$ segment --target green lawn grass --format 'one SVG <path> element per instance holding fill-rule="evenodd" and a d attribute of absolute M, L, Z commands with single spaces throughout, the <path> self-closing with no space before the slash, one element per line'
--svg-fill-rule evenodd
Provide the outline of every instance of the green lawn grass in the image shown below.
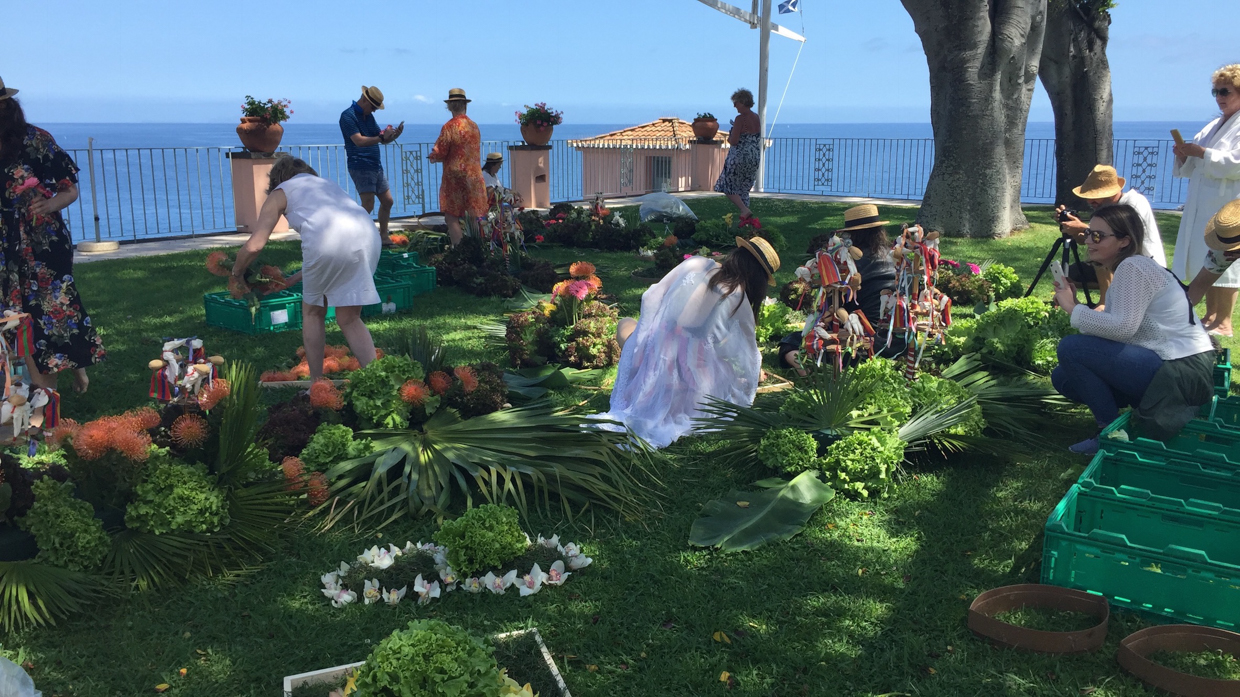
<path fill-rule="evenodd" d="M 670 452 L 656 506 L 642 520 L 618 521 L 601 514 L 574 522 L 534 517 L 527 531 L 580 541 L 595 563 L 561 586 L 528 598 L 455 592 L 432 604 L 333 608 L 319 592 L 319 576 L 375 543 L 428 540 L 435 526 L 429 519 L 365 533 L 298 531 L 282 554 L 240 579 L 203 581 L 117 600 L 52 627 L 0 636 L 0 653 L 18 662 L 31 661 L 36 685 L 48 696 L 108 697 L 152 694 L 156 684 L 170 683 L 167 695 L 205 697 L 277 695 L 281 676 L 364 659 L 380 638 L 414 618 L 436 617 L 486 634 L 537 625 L 576 695 L 1061 695 L 1142 695 L 1151 693 L 1119 670 L 1113 658 L 1120 639 L 1146 623 L 1135 615 L 1115 613 L 1106 647 L 1091 655 L 1057 657 L 997 649 L 973 637 L 964 625 L 968 603 L 980 591 L 1027 579 L 1027 563 L 1039 555 L 1041 526 L 1083 463 L 1061 452 L 1087 427 L 1084 418 L 1046 424 L 1047 451 L 1005 460 L 977 454 L 913 466 L 891 498 L 853 503 L 839 497 L 811 519 L 804 535 L 754 552 L 729 555 L 688 547 L 687 531 L 704 503 L 766 475 L 756 467 L 722 467 L 712 455 L 720 442 L 689 438 Z M 92 388 L 86 396 L 65 395 L 64 415 L 84 419 L 146 403 L 149 362 L 164 336 L 199 335 L 210 351 L 268 368 L 290 359 L 301 340 L 297 333 L 247 337 L 204 326 L 201 295 L 223 286 L 204 269 L 202 252 L 81 265 L 78 271 L 82 292 L 109 351 L 109 361 L 92 370 Z M 458 359 L 498 359 L 475 327 L 501 314 L 503 303 L 442 288 L 416 299 L 413 314 L 373 323 L 376 334 L 417 323 L 442 336 Z M 844 206 L 756 198 L 753 209 L 766 225 L 778 225 L 790 241 L 779 279 L 789 279 L 812 235 L 841 226 Z M 1046 211 L 1032 211 L 1033 229 L 1000 241 L 944 240 L 944 255 L 965 260 L 999 259 L 1029 278 L 1056 235 Z M 557 262 L 589 258 L 625 313 L 636 313 L 645 285 L 631 280 L 629 271 L 649 265 L 632 255 L 551 248 L 536 253 Z M 604 391 L 575 390 L 556 395 L 557 402 L 604 410 L 608 398 Z M 731 206 L 721 197 L 689 201 L 702 217 L 721 215 Z M 297 260 L 296 244 L 276 244 L 266 256 L 286 266 Z M 882 209 L 895 222 L 912 220 L 913 208 Z M 1165 216 L 1164 239 L 1173 244 L 1174 219 Z M 328 340 L 343 342 L 333 327 Z"/>

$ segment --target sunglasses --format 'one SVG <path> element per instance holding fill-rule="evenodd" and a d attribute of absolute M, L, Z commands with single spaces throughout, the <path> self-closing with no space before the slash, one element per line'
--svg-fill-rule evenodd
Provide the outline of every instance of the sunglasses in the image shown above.
<path fill-rule="evenodd" d="M 1108 233 L 1090 229 L 1084 233 L 1084 237 L 1088 242 L 1097 243 L 1101 242 L 1104 238 L 1111 237 L 1119 237 L 1113 233 Z"/>
<path fill-rule="evenodd" d="M 1234 92 L 1229 88 L 1211 88 L 1211 95 L 1216 97 L 1221 96 L 1225 97 L 1229 96 Z"/>

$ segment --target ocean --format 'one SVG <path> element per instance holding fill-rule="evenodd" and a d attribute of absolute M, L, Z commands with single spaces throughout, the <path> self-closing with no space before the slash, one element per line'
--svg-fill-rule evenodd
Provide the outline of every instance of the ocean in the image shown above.
<path fill-rule="evenodd" d="M 235 123 L 40 123 L 73 156 L 81 169 L 81 198 L 64 212 L 75 240 L 94 239 L 97 225 L 99 239 L 131 240 L 170 235 L 194 235 L 235 229 L 228 151 L 240 148 Z M 929 123 L 776 124 L 767 156 L 765 191 L 920 200 L 933 163 L 932 129 Z M 1171 177 L 1170 128 L 1195 134 L 1200 124 L 1165 122 L 1119 122 L 1114 125 L 1115 163 L 1122 175 L 1148 195 L 1155 208 L 1173 209 L 1184 202 L 1185 181 Z M 426 162 L 425 155 L 439 134 L 440 124 L 408 124 L 398 144 L 383 147 L 384 168 L 396 199 L 393 215 L 411 215 L 437 209 L 441 166 Z M 579 200 L 594 195 L 595 182 L 585 183 L 582 155 L 565 141 L 616 131 L 634 124 L 562 124 L 555 129 L 549 176 L 551 201 Z M 341 132 L 336 124 L 309 124 L 286 121 L 281 148 L 305 159 L 323 175 L 354 192 L 345 167 Z M 1052 203 L 1055 194 L 1053 123 L 1037 122 L 1028 124 L 1021 196 L 1025 203 Z M 518 124 L 480 124 L 483 154 L 521 142 Z M 630 149 L 621 177 L 633 178 L 633 168 L 655 165 Z M 499 174 L 502 182 L 511 182 L 507 164 Z M 93 137 L 93 153 L 86 149 Z"/>

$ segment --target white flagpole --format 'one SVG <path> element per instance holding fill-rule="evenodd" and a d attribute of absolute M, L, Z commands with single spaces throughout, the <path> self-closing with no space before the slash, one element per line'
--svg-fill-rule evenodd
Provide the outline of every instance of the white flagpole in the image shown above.
<path fill-rule="evenodd" d="M 760 0 L 762 4 L 760 24 L 761 33 L 760 38 L 760 54 L 758 108 L 758 114 L 760 125 L 760 158 L 755 187 L 755 191 L 764 192 L 764 180 L 766 159 L 765 155 L 767 134 L 766 133 L 766 111 L 769 56 L 769 43 L 771 31 L 771 12 L 772 0 Z"/>

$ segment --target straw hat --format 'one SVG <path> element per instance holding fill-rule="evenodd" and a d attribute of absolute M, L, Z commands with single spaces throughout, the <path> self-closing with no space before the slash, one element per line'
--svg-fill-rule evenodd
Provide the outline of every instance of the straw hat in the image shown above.
<path fill-rule="evenodd" d="M 887 225 L 891 221 L 880 220 L 877 206 L 872 204 L 862 204 L 846 210 L 844 215 L 845 227 L 835 231 L 837 232 L 848 232 Z"/>
<path fill-rule="evenodd" d="M 772 286 L 776 285 L 774 274 L 780 267 L 780 258 L 767 240 L 756 236 L 747 240 L 739 236 L 735 238 L 737 246 L 747 250 L 757 259 L 768 275 L 768 285 Z"/>
<path fill-rule="evenodd" d="M 1084 199 L 1106 199 L 1121 193 L 1126 181 L 1123 177 L 1119 177 L 1115 168 L 1108 165 L 1096 165 L 1081 186 L 1075 187 L 1072 190 L 1075 195 Z"/>
<path fill-rule="evenodd" d="M 0 78 L 0 100 L 7 99 L 17 94 L 19 90 L 11 88 L 6 88 L 2 78 Z"/>
<path fill-rule="evenodd" d="M 502 163 L 504 159 L 501 153 L 496 152 L 492 152 L 487 154 L 486 160 L 486 164 L 490 164 L 495 162 Z"/>
<path fill-rule="evenodd" d="M 362 92 L 363 96 L 380 110 L 384 109 L 384 96 L 381 90 L 375 86 L 369 86 L 362 85 Z"/>
<path fill-rule="evenodd" d="M 464 90 L 460 88 L 450 88 L 448 99 L 444 100 L 445 102 L 462 101 L 468 103 L 472 101 L 472 100 L 466 98 L 466 94 Z"/>
<path fill-rule="evenodd" d="M 1207 223 L 1205 229 L 1205 242 L 1209 248 L 1222 251 L 1229 251 L 1240 248 L 1240 198 L 1231 201 L 1222 207 Z"/>

